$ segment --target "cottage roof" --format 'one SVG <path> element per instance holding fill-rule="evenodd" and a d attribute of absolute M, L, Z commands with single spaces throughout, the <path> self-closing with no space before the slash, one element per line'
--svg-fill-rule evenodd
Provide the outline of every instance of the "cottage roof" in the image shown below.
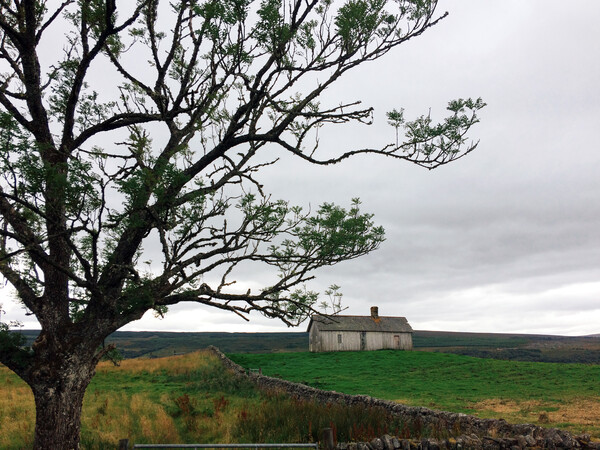
<path fill-rule="evenodd" d="M 352 316 L 347 316 L 341 315 L 328 317 L 316 315 L 311 317 L 307 332 L 313 327 L 319 331 L 359 331 L 382 332 L 413 332 L 412 328 L 405 317 L 392 317 Z"/>

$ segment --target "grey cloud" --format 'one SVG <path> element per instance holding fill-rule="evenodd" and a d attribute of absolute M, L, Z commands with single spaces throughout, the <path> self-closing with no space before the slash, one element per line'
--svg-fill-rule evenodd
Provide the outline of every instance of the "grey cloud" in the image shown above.
<path fill-rule="evenodd" d="M 264 170 L 258 177 L 269 193 L 308 208 L 328 200 L 347 205 L 351 197 L 361 197 L 364 206 L 387 231 L 387 241 L 372 255 L 322 271 L 312 287 L 322 292 L 331 283 L 341 284 L 349 314 L 367 314 L 369 304 L 380 304 L 382 314 L 406 316 L 415 328 L 500 332 L 544 332 L 560 334 L 585 334 L 600 331 L 600 243 L 600 160 L 597 131 L 600 120 L 600 30 L 595 22 L 600 12 L 600 2 L 586 0 L 569 9 L 557 0 L 482 2 L 475 0 L 444 0 L 439 8 L 450 11 L 450 16 L 433 29 L 375 63 L 364 66 L 329 90 L 323 101 L 333 104 L 359 99 L 375 109 L 373 126 L 324 127 L 319 134 L 322 154 L 358 147 L 378 147 L 394 141 L 394 130 L 386 123 L 385 111 L 405 106 L 407 118 L 431 111 L 433 117 L 442 118 L 447 100 L 457 97 L 483 97 L 488 104 L 471 136 L 480 142 L 478 150 L 460 161 L 430 172 L 398 161 L 360 157 L 333 167 L 313 167 L 284 156 L 280 164 Z M 228 318 L 195 305 L 179 306 L 159 324 L 145 319 L 131 327 L 174 329 L 245 331 L 286 328 L 255 315 L 248 326 L 237 317 Z M 238 281 L 267 284 L 273 274 L 247 266 Z"/>

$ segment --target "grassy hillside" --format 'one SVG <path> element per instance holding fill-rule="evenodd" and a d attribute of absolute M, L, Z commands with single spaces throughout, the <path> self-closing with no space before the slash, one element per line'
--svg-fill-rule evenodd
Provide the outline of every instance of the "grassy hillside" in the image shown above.
<path fill-rule="evenodd" d="M 587 432 L 600 438 L 600 365 L 517 362 L 475 358 L 456 355 L 427 352 L 378 351 L 368 352 L 265 354 L 237 354 L 227 355 L 246 368 L 261 368 L 264 374 L 307 384 L 318 388 L 353 394 L 363 394 L 413 405 L 473 414 L 483 417 L 504 418 L 514 423 L 534 423 L 564 428 L 578 433 Z"/>

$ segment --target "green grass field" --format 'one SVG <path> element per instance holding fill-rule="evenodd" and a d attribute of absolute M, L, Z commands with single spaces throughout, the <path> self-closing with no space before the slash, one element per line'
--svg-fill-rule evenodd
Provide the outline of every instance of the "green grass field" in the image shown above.
<path fill-rule="evenodd" d="M 354 394 L 362 394 L 412 405 L 479 415 L 483 417 L 501 417 L 514 423 L 526 422 L 564 428 L 578 433 L 587 432 L 600 438 L 600 366 L 596 365 L 521 362 L 474 358 L 459 355 L 425 352 L 377 351 L 369 352 L 263 354 L 231 354 L 231 359 L 246 368 L 261 368 L 264 374 L 302 383 L 322 389 Z"/>

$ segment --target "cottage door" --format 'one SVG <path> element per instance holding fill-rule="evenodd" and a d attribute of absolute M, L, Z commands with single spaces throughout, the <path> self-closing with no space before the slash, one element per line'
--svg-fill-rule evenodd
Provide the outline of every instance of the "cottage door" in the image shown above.
<path fill-rule="evenodd" d="M 394 347 L 395 349 L 399 349 L 400 347 L 400 336 L 398 335 L 394 335 Z"/>
<path fill-rule="evenodd" d="M 367 345 L 366 338 L 366 332 L 364 331 L 362 331 L 360 335 L 360 347 L 361 351 L 367 350 L 366 349 Z"/>

